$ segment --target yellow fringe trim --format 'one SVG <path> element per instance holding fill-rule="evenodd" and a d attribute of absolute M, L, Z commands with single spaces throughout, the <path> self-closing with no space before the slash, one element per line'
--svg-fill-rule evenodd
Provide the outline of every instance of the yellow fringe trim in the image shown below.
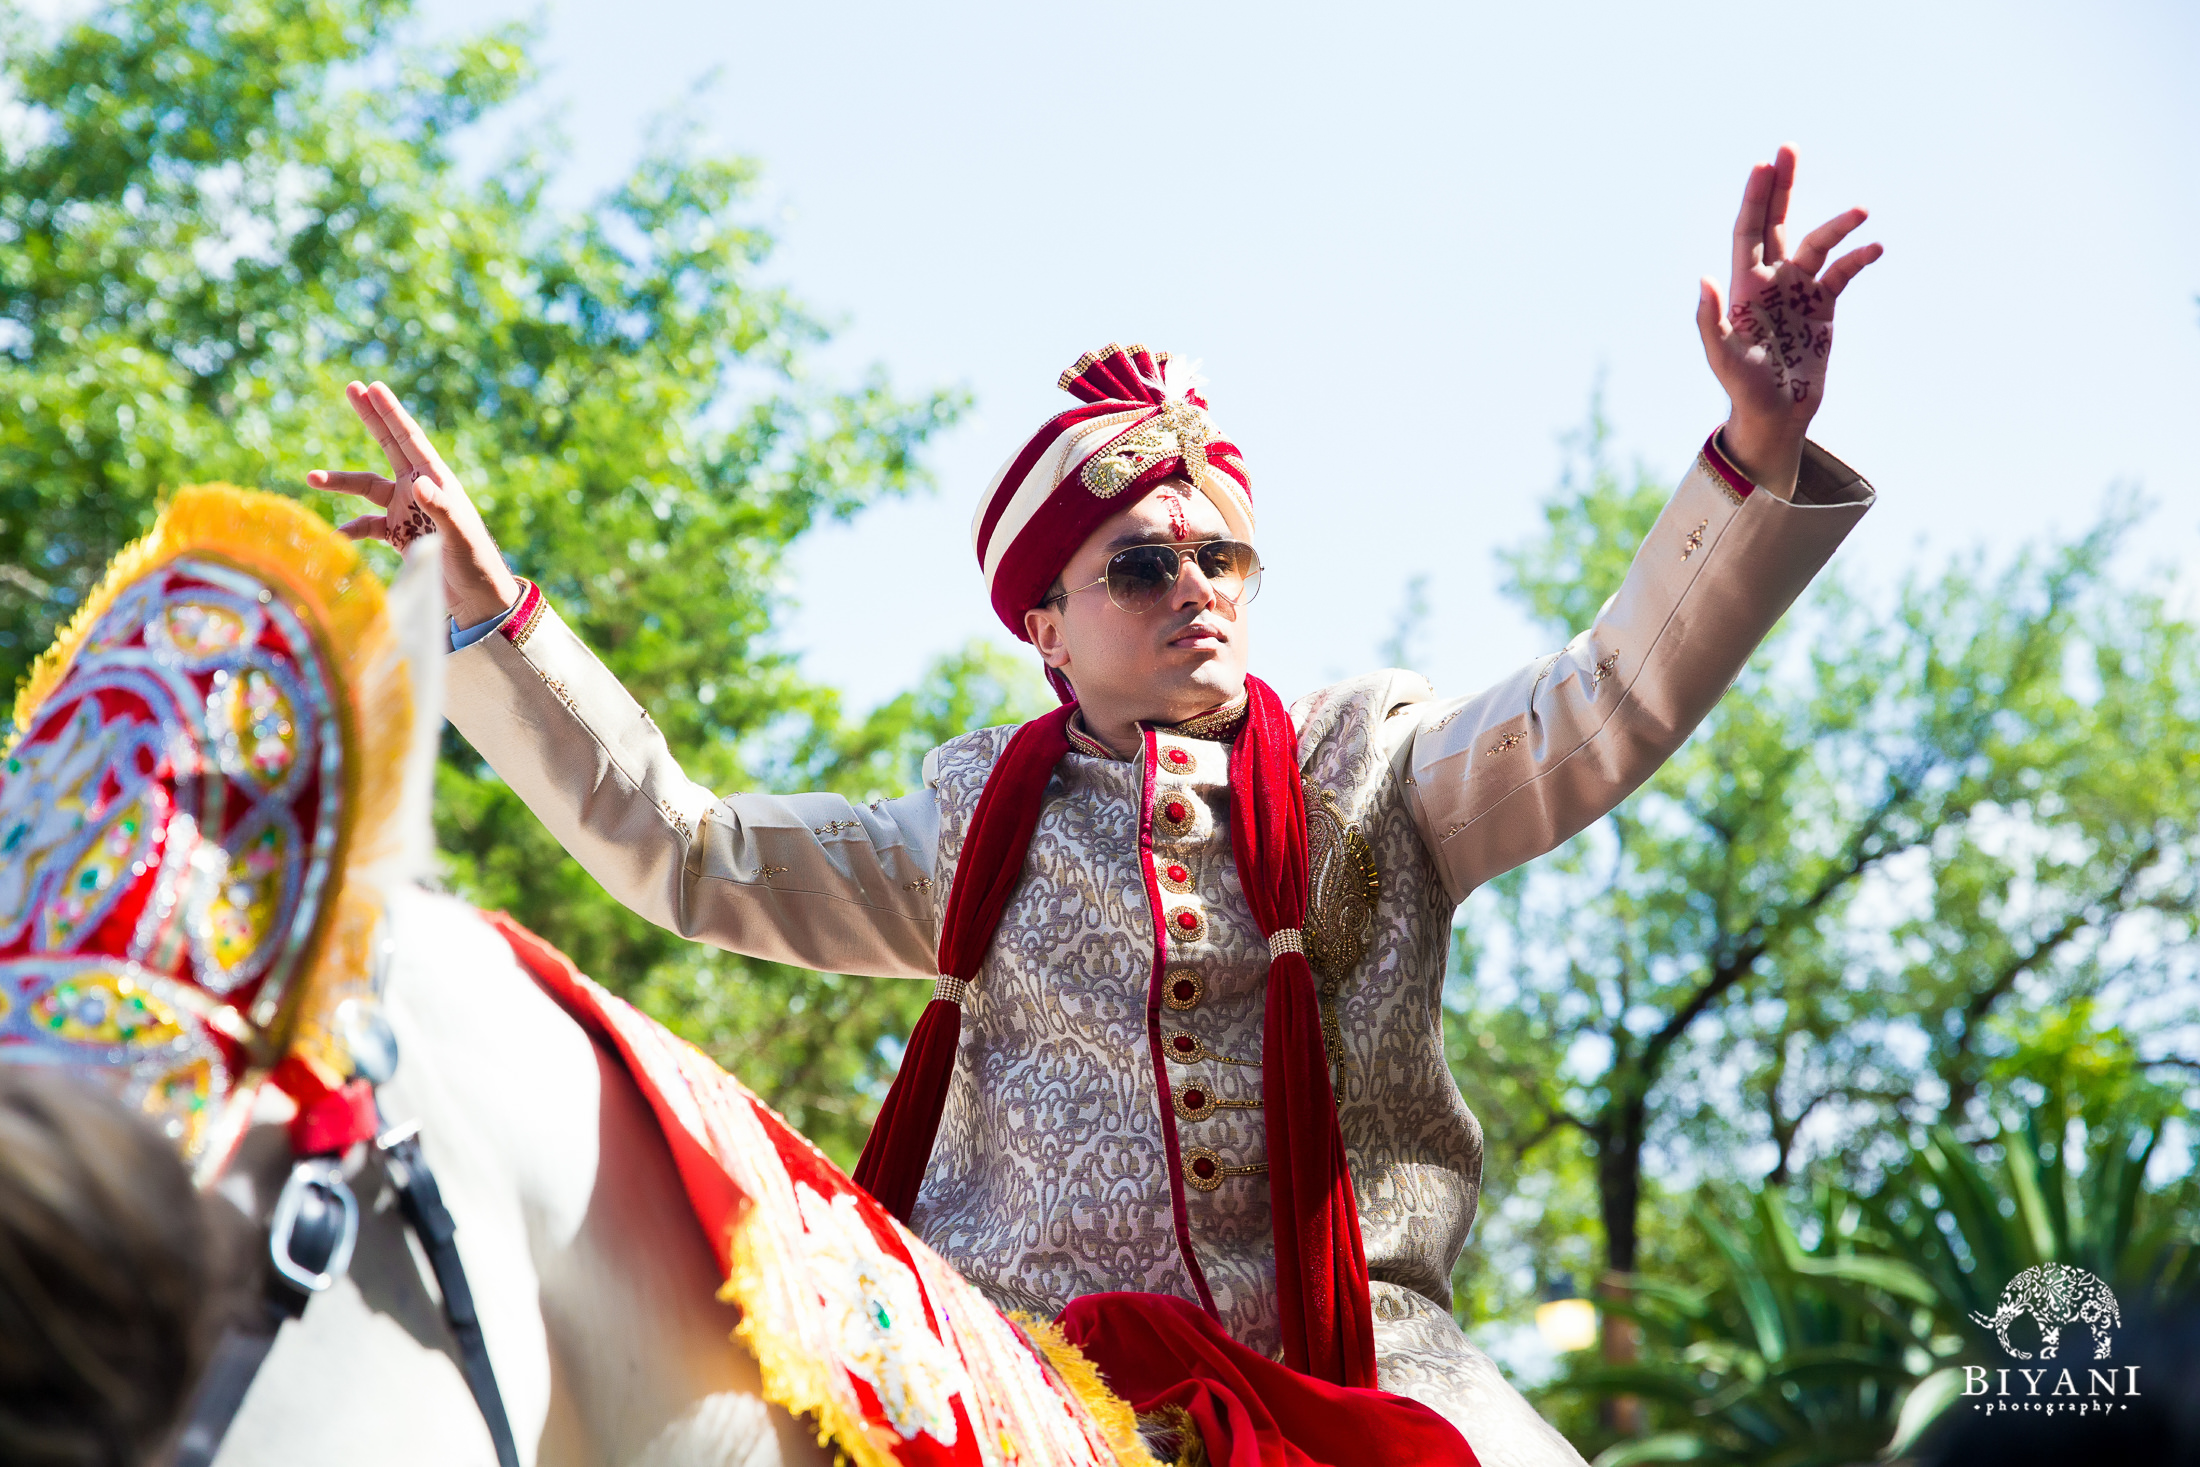
<path fill-rule="evenodd" d="M 777 1276 L 774 1261 L 763 1258 L 745 1218 L 734 1223 L 729 1232 L 729 1274 L 717 1297 L 743 1311 L 733 1334 L 757 1359 L 764 1398 L 795 1416 L 808 1416 L 815 1422 L 818 1445 L 835 1449 L 837 1463 L 865 1467 L 899 1467 L 894 1438 L 849 1409 L 832 1389 L 833 1367 L 759 1327 L 761 1311 L 751 1305 L 768 1291 L 767 1279 Z M 1119 1467 L 1160 1467 L 1139 1438 L 1135 1412 L 1106 1386 L 1095 1366 L 1053 1324 L 1010 1313 L 1092 1415 Z"/>
<path fill-rule="evenodd" d="M 1013 1310 L 1008 1315 L 1042 1353 L 1099 1426 L 1109 1448 L 1121 1467 L 1160 1467 L 1139 1436 L 1137 1416 L 1130 1405 L 1108 1387 L 1097 1366 L 1067 1337 L 1057 1324 Z"/>
<path fill-rule="evenodd" d="M 866 1420 L 847 1409 L 831 1388 L 832 1374 L 828 1364 L 758 1328 L 760 1312 L 751 1302 L 762 1297 L 773 1270 L 759 1254 L 746 1218 L 734 1222 L 729 1233 L 730 1273 L 717 1298 L 740 1307 L 742 1315 L 733 1336 L 748 1347 L 757 1360 L 764 1397 L 796 1417 L 810 1416 L 816 1425 L 818 1445 L 834 1447 L 836 1465 L 852 1462 L 858 1467 L 899 1467 L 892 1447 L 872 1438 Z"/>
<path fill-rule="evenodd" d="M 1168 1467 L 1212 1467 L 1198 1425 L 1189 1410 L 1180 1405 L 1164 1404 L 1141 1419 L 1172 1435 L 1178 1444 L 1178 1453 Z"/>
<path fill-rule="evenodd" d="M 380 900 L 357 873 L 395 851 L 402 784 L 413 724 L 411 681 L 387 614 L 384 587 L 352 543 L 305 507 L 283 496 L 211 483 L 178 489 L 146 536 L 124 548 L 51 647 L 36 659 L 14 704 L 10 753 L 65 678 L 96 622 L 130 586 L 182 555 L 221 561 L 262 581 L 302 618 L 326 660 L 341 724 L 345 785 L 335 869 L 306 968 L 293 983 L 264 1039 L 269 1055 L 279 1056 L 294 1044 L 314 1062 L 348 1074 L 349 1058 L 324 1026 L 339 1001 L 371 983 L 373 929 L 380 916 Z"/>

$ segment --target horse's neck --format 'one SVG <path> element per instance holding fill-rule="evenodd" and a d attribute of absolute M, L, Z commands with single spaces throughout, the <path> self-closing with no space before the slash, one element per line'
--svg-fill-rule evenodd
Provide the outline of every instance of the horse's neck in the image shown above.
<path fill-rule="evenodd" d="M 409 892 L 392 902 L 393 961 L 385 1005 L 401 1051 L 397 1076 L 380 1092 L 386 1123 L 419 1122 L 423 1148 L 459 1227 L 459 1246 L 522 1459 L 543 1463 L 652 1462 L 766 1463 L 817 1459 L 809 1434 L 761 1400 L 754 1361 L 728 1338 L 736 1315 L 714 1298 L 719 1277 L 650 1112 L 624 1071 L 524 974 L 500 936 L 460 902 Z M 352 1275 L 286 1330 L 222 1455 L 223 1467 L 251 1462 L 487 1461 L 487 1435 L 463 1383 L 423 1271 L 403 1237 L 378 1166 L 358 1178 L 365 1221 Z M 269 1202 L 259 1137 L 240 1162 Z"/>

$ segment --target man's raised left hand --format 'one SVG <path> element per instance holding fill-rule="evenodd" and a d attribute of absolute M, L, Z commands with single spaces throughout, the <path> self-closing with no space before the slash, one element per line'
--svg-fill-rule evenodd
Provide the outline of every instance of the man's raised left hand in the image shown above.
<path fill-rule="evenodd" d="M 1726 302 L 1711 277 L 1702 279 L 1696 320 L 1712 370 L 1728 394 L 1732 410 L 1721 435 L 1723 451 L 1752 482 L 1791 498 L 1800 468 L 1805 435 L 1823 397 L 1836 300 L 1851 280 L 1884 252 L 1876 242 L 1853 250 L 1826 264 L 1831 251 L 1866 220 L 1866 210 L 1851 207 L 1808 234 L 1791 257 L 1786 244 L 1786 218 L 1798 157 L 1793 145 L 1782 145 L 1772 163 L 1752 167 L 1733 234 L 1731 303 Z"/>

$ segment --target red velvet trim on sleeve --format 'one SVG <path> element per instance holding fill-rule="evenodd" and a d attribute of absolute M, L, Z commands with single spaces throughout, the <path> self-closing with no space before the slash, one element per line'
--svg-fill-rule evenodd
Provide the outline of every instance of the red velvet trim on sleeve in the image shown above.
<path fill-rule="evenodd" d="M 1746 499 L 1755 487 L 1751 480 L 1732 464 L 1719 446 L 1719 430 L 1715 429 L 1705 442 L 1702 452 L 1705 461 L 1716 475 L 1720 477 L 1737 498 Z"/>
<path fill-rule="evenodd" d="M 517 647 L 523 647 L 546 605 L 538 587 L 530 581 L 522 581 L 522 595 L 497 630 Z"/>

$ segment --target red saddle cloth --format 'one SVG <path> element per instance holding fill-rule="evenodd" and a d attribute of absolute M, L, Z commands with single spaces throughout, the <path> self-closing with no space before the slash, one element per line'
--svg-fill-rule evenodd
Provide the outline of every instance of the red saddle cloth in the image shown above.
<path fill-rule="evenodd" d="M 1475 1455 L 1453 1427 L 1426 1406 L 1385 1392 L 1334 1385 L 1296 1372 L 1239 1344 L 1192 1303 L 1154 1294 L 1106 1293 L 1073 1300 L 1052 1329 L 1028 1320 L 1016 1327 L 795 1131 L 706 1057 L 582 975 L 559 951 L 505 915 L 485 913 L 535 980 L 622 1062 L 656 1115 L 692 1206 L 728 1278 L 725 1296 L 743 1307 L 742 1337 L 758 1354 L 768 1398 L 798 1413 L 808 1413 L 858 1467 L 888 1463 L 993 1467 L 1159 1467 L 1137 1439 L 1131 1411 L 1196 1428 L 1210 1467 L 1476 1467 Z M 845 1314 L 837 1330 L 819 1320 Z"/>

